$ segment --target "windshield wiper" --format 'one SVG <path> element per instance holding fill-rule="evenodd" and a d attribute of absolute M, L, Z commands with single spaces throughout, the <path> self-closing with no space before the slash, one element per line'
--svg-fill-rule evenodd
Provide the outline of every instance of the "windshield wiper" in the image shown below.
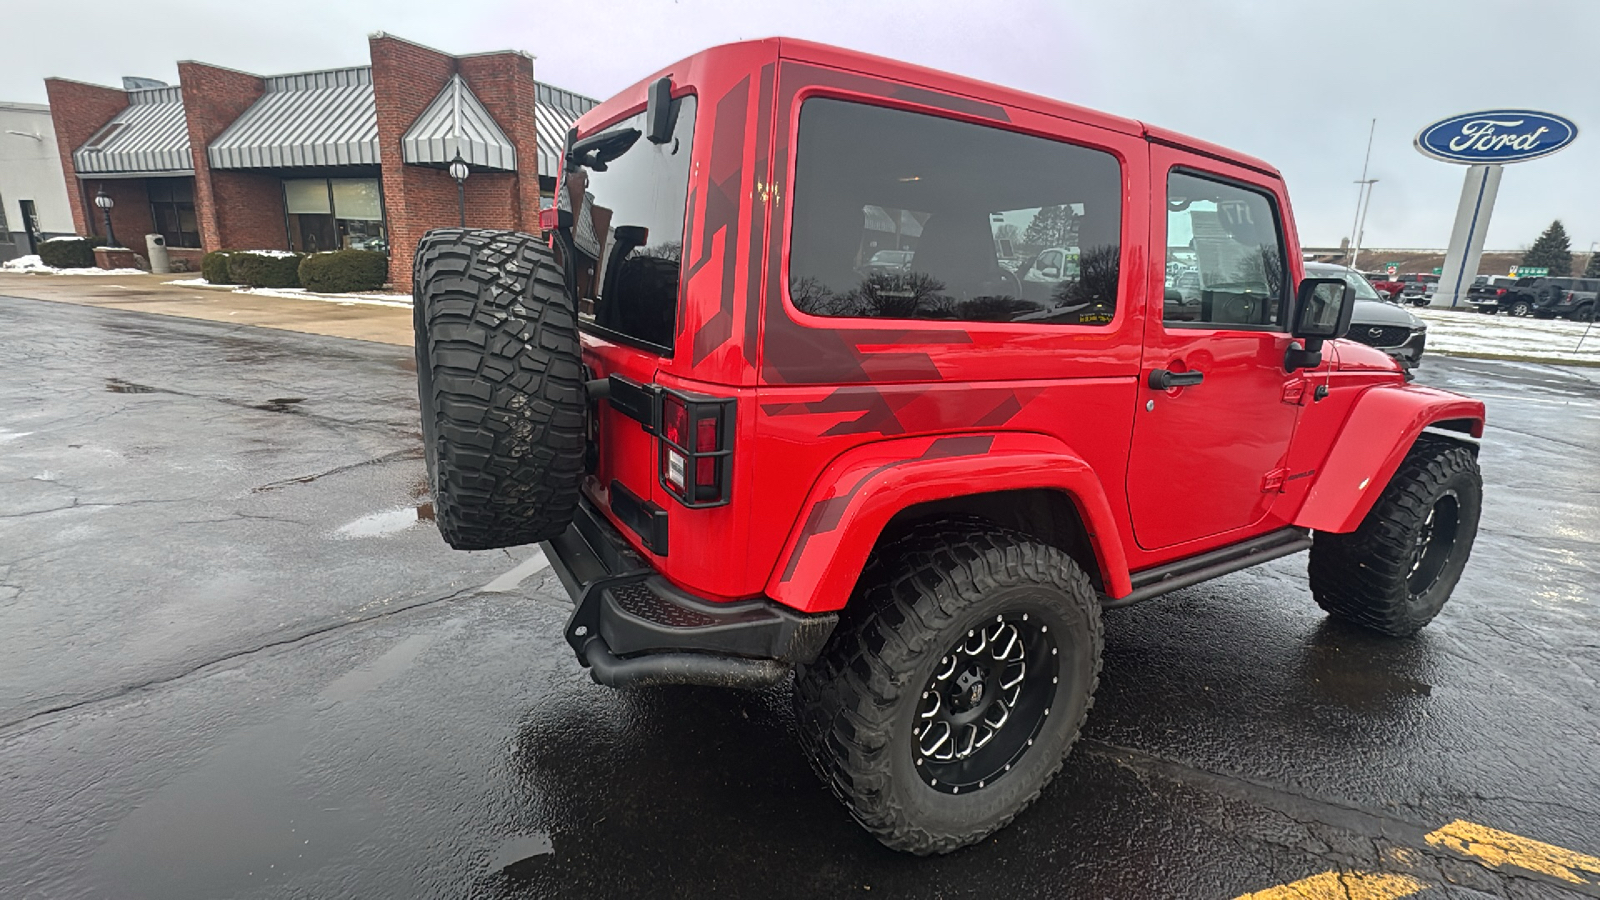
<path fill-rule="evenodd" d="M 581 166 L 597 171 L 606 171 L 608 163 L 616 159 L 628 151 L 643 134 L 638 129 L 625 128 L 590 136 L 573 144 L 567 153 L 567 165 L 569 169 Z"/>

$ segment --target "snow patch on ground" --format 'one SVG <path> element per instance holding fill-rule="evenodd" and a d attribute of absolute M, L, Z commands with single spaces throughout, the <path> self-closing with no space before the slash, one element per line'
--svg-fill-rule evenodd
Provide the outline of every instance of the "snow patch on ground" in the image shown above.
<path fill-rule="evenodd" d="M 1419 308 L 1411 310 L 1428 324 L 1427 353 L 1470 354 L 1500 357 L 1529 357 L 1551 360 L 1600 363 L 1600 322 L 1590 329 L 1589 323 L 1512 317 L 1504 314 L 1489 315 L 1473 311 L 1458 311 Z"/>
<path fill-rule="evenodd" d="M 377 292 L 371 293 L 323 293 L 311 292 L 301 288 L 253 288 L 211 284 L 202 277 L 163 282 L 168 285 L 209 288 L 219 290 L 228 290 L 233 293 L 270 297 L 328 302 L 340 305 L 372 305 L 405 308 L 412 307 L 410 294 Z"/>
<path fill-rule="evenodd" d="M 410 295 L 389 293 L 372 293 L 326 294 L 311 292 L 298 288 L 277 289 L 265 288 L 238 288 L 233 292 L 262 296 L 331 302 L 343 305 L 354 304 L 410 308 L 412 304 Z"/>
<path fill-rule="evenodd" d="M 250 250 L 248 251 L 237 251 L 237 255 L 250 255 L 273 258 L 282 258 L 300 256 L 305 254 L 282 250 Z"/>
<path fill-rule="evenodd" d="M 109 269 L 93 268 L 56 268 L 43 264 L 40 255 L 27 255 L 0 263 L 0 271 L 16 274 L 75 275 L 136 275 L 145 274 L 143 270 L 127 268 Z"/>

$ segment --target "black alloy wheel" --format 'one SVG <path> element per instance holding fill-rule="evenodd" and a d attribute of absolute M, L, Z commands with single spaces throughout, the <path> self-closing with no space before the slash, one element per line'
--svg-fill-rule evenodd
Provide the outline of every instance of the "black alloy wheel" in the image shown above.
<path fill-rule="evenodd" d="M 946 853 L 976 842 L 1004 826 L 1035 800 L 1059 770 L 1089 711 L 1100 671 L 1103 636 L 1098 595 L 1087 573 L 1063 550 L 986 522 L 961 520 L 926 522 L 876 548 L 822 656 L 797 670 L 794 698 L 801 740 L 816 770 L 862 826 L 891 848 L 921 855 Z"/>
<path fill-rule="evenodd" d="M 1436 585 L 1452 555 L 1460 529 L 1460 501 L 1455 491 L 1450 491 L 1437 498 L 1417 532 L 1411 556 L 1411 563 L 1407 578 L 1407 587 L 1412 598 L 1424 596 Z"/>
<path fill-rule="evenodd" d="M 951 794 L 982 789 L 1004 775 L 1031 746 L 1047 716 L 1062 671 L 1058 649 L 1046 626 L 1035 614 L 1011 612 L 970 630 L 941 660 L 922 692 L 916 724 L 912 736 L 914 758 L 919 776 L 934 789 Z"/>

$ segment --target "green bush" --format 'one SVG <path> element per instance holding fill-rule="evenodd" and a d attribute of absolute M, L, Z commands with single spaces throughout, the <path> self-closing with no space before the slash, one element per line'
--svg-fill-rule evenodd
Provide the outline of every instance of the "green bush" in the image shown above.
<path fill-rule="evenodd" d="M 298 268 L 305 255 L 298 253 L 279 251 L 234 251 L 228 259 L 230 277 L 236 283 L 258 288 L 299 288 Z"/>
<path fill-rule="evenodd" d="M 70 237 L 47 239 L 39 244 L 38 249 L 42 264 L 56 268 L 88 268 L 97 266 L 92 248 L 105 245 L 105 239 L 100 237 L 76 237 Z"/>
<path fill-rule="evenodd" d="M 342 250 L 308 255 L 300 262 L 298 272 L 300 284 L 309 291 L 331 293 L 375 291 L 382 287 L 387 277 L 388 257 L 382 252 L 362 250 Z"/>
<path fill-rule="evenodd" d="M 234 251 L 224 250 L 219 250 L 204 254 L 201 261 L 201 272 L 204 279 L 211 284 L 223 285 L 236 284 L 230 273 L 229 259 Z"/>

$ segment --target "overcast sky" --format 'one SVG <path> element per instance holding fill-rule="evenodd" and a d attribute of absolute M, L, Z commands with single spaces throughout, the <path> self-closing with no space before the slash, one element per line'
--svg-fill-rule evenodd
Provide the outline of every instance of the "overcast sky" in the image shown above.
<path fill-rule="evenodd" d="M 1447 243 L 1465 169 L 1419 156 L 1410 142 L 1423 125 L 1456 113 L 1511 107 L 1547 110 L 1577 121 L 1578 142 L 1555 156 L 1507 167 L 1487 241 L 1488 249 L 1525 248 L 1552 219 L 1562 218 L 1579 252 L 1600 235 L 1600 0 L 1351 0 L 1316 4 L 1299 0 L 966 0 L 850 0 L 843 2 L 744 0 L 581 0 L 566 3 L 496 0 L 348 2 L 344 0 L 276 0 L 266 3 L 146 1 L 100 5 L 80 20 L 59 3 L 8 2 L 3 17 L 9 39 L 0 68 L 0 100 L 43 102 L 46 75 L 117 85 L 121 75 L 143 75 L 176 83 L 176 60 L 196 59 L 264 75 L 368 63 L 366 35 L 379 29 L 453 53 L 517 48 L 534 53 L 537 79 L 601 99 L 676 59 L 717 43 L 776 35 L 801 37 L 903 59 L 1168 127 L 1264 158 L 1284 171 L 1304 245 L 1333 245 L 1350 233 L 1370 120 L 1378 118 L 1369 176 L 1377 179 L 1363 244 L 1371 247 L 1442 248 Z"/>

